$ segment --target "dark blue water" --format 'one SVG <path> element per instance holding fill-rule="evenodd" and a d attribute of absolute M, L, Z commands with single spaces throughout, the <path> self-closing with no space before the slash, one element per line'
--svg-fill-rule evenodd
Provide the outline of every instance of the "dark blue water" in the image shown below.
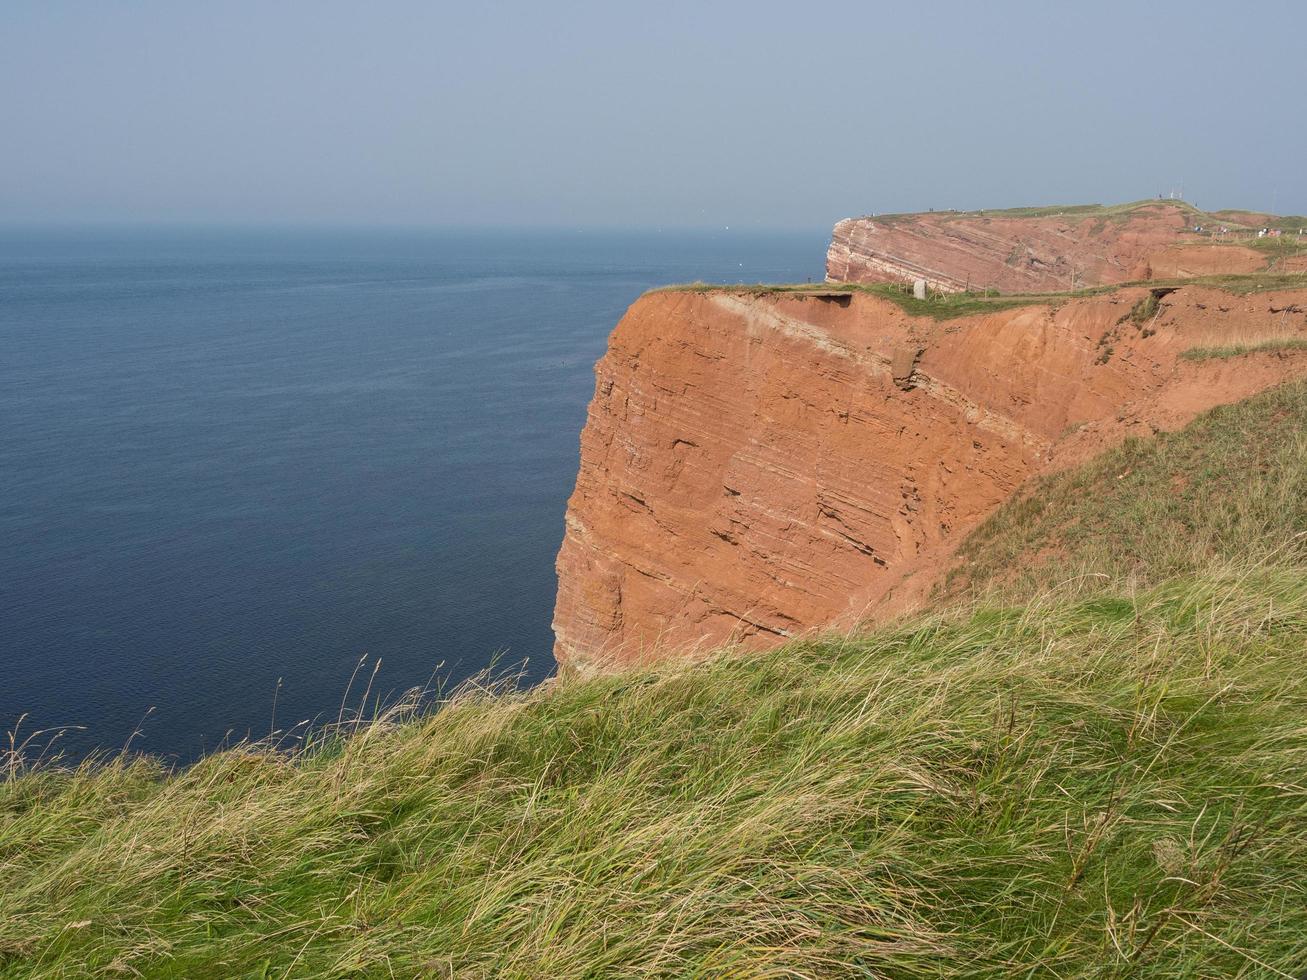
<path fill-rule="evenodd" d="M 823 235 L 529 233 L 21 232 L 0 232 L 0 731 L 78 726 L 58 742 L 71 758 L 119 746 L 141 725 L 132 747 L 185 760 L 230 738 L 266 735 L 274 719 L 279 730 L 307 718 L 335 720 L 350 673 L 363 655 L 383 661 L 373 693 L 397 692 L 438 678 L 452 684 L 492 663 L 525 664 L 528 681 L 551 672 L 553 569 L 595 362 L 621 312 L 647 287 L 677 281 L 801 280 L 822 275 Z"/>

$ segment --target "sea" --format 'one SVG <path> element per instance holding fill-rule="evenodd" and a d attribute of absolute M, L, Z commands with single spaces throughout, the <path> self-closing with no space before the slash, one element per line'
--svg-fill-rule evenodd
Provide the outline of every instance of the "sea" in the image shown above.
<path fill-rule="evenodd" d="M 621 313 L 647 288 L 678 282 L 803 281 L 822 277 L 826 232 L 511 230 L 97 229 L 0 229 L 0 736 L 35 760 L 148 752 L 182 765 L 234 741 L 273 737 L 285 745 L 350 711 L 373 710 L 412 688 L 444 692 L 485 673 L 533 684 L 552 673 L 554 568 L 596 361 Z"/>

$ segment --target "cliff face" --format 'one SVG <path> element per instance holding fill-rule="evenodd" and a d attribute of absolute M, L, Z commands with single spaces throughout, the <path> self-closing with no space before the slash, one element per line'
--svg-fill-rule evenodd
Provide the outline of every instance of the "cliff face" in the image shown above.
<path fill-rule="evenodd" d="M 1139 280 L 1219 274 L 1246 274 L 1266 268 L 1268 257 L 1234 240 L 1251 231 L 1227 220 L 1224 226 L 1232 229 L 1227 236 L 1212 238 L 1211 230 L 1222 226 L 1216 218 L 1167 201 L 1106 214 L 1071 210 L 1061 215 L 1014 216 L 998 212 L 950 212 L 847 219 L 836 224 L 827 257 L 827 278 L 833 281 L 870 283 L 926 279 L 932 288 L 944 291 L 993 288 L 1003 292 L 1053 292 Z M 1199 236 L 1190 230 L 1200 223 L 1208 233 Z"/>
<path fill-rule="evenodd" d="M 937 565 L 951 546 L 1033 473 L 1084 458 L 1130 434 L 1180 426 L 1209 406 L 1235 400 L 1307 368 L 1304 352 L 1250 355 L 1234 360 L 1177 360 L 1185 348 L 1307 333 L 1307 291 L 1236 296 L 1192 286 L 1164 295 L 1154 318 L 1138 325 L 1128 316 L 1147 288 L 939 322 L 911 316 L 877 296 L 666 290 L 644 296 L 622 318 L 596 371 L 596 389 L 582 437 L 580 473 L 567 513 L 554 624 L 559 663 L 584 669 L 737 640 L 752 647 L 774 644 L 814 627 L 850 625 L 876 606 L 905 574 Z"/>

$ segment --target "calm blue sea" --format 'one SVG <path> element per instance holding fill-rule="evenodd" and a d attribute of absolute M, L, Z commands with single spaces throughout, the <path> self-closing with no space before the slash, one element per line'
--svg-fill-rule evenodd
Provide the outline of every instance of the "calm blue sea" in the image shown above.
<path fill-rule="evenodd" d="M 824 235 L 701 234 L 136 231 L 24 232 L 0 231 L 0 733 L 74 726 L 58 744 L 72 757 L 121 746 L 140 727 L 131 747 L 186 761 L 228 739 L 266 735 L 275 718 L 279 730 L 305 719 L 333 720 L 359 658 L 382 662 L 373 693 L 397 692 L 438 679 L 451 685 L 492 663 L 521 664 L 532 681 L 551 672 L 553 569 L 595 362 L 615 321 L 643 289 L 677 281 L 801 280 L 821 277 Z"/>

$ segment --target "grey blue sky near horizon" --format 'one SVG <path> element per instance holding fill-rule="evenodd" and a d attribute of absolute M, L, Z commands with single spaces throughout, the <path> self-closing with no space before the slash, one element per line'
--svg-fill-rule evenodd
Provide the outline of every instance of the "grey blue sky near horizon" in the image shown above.
<path fill-rule="evenodd" d="M 1307 213 L 1307 121 L 1303 79 L 1307 2 L 1053 2 L 793 3 L 751 2 L 414 2 L 78 2 L 5 0 L 0 15 L 0 224 L 103 222 L 450 226 L 823 228 L 840 217 L 871 212 L 1125 201 L 1178 190 L 1199 205 Z"/>

